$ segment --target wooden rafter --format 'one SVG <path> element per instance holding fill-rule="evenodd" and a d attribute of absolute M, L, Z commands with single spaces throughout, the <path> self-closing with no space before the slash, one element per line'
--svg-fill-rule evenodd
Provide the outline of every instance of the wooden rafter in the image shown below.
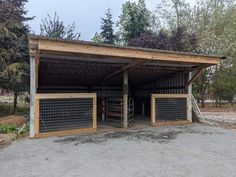
<path fill-rule="evenodd" d="M 105 77 L 104 80 L 105 81 L 110 79 L 123 72 L 123 71 L 133 69 L 133 68 L 138 66 L 139 65 L 143 64 L 145 61 L 146 60 L 142 60 L 140 61 L 139 59 L 138 61 L 134 61 L 124 66 L 112 73 Z"/>
<path fill-rule="evenodd" d="M 190 80 L 186 83 L 185 87 L 187 87 L 199 76 L 202 72 L 204 68 L 202 68 L 198 70 L 191 79 L 192 80 Z"/>

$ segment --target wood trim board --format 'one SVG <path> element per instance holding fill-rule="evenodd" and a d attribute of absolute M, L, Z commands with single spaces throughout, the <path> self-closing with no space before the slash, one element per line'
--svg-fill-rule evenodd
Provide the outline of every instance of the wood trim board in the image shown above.
<path fill-rule="evenodd" d="M 180 125 L 190 123 L 189 119 L 188 118 L 188 109 L 189 109 L 188 105 L 190 101 L 190 98 L 188 94 L 151 94 L 151 126 L 156 127 L 156 126 L 173 125 Z M 157 117 L 156 116 L 156 105 L 155 100 L 159 98 L 186 98 L 186 120 L 170 121 L 163 121 L 159 122 Z"/>
<path fill-rule="evenodd" d="M 48 94 L 47 93 L 43 94 L 36 94 L 35 97 L 37 99 L 53 99 L 68 98 L 96 98 L 96 93 L 52 93 Z"/>
<path fill-rule="evenodd" d="M 56 136 L 61 136 L 74 135 L 81 134 L 96 133 L 97 131 L 97 129 L 95 128 L 85 128 L 81 129 L 76 129 L 70 130 L 56 131 L 50 132 L 40 133 L 36 133 L 34 137 L 35 138 L 42 138 Z"/>
<path fill-rule="evenodd" d="M 63 93 L 57 94 L 59 93 L 55 93 L 53 94 L 35 94 L 35 102 L 34 121 L 34 128 L 35 134 L 33 138 L 40 138 L 54 136 L 60 136 L 77 134 L 86 133 L 95 133 L 97 130 L 97 98 L 96 93 Z M 70 130 L 56 131 L 40 133 L 39 130 L 39 118 L 40 114 L 39 105 L 39 100 L 42 99 L 60 99 L 62 98 L 66 98 L 70 99 L 77 98 L 93 98 L 93 111 L 92 115 L 93 119 L 92 128 L 86 128 L 74 129 Z"/>
<path fill-rule="evenodd" d="M 42 51 L 47 51 L 65 53 L 70 53 L 85 54 L 103 56 L 126 58 L 144 59 L 147 60 L 168 61 L 187 62 L 205 64 L 219 64 L 220 60 L 220 57 L 191 54 L 189 53 L 177 53 L 160 51 L 147 49 L 137 48 L 133 48 L 114 46 L 110 45 L 110 46 L 99 45 L 84 43 L 64 41 L 45 39 L 34 39 L 30 38 L 29 43 L 37 46 L 36 48 Z M 33 45 L 28 45 L 31 46 Z"/>

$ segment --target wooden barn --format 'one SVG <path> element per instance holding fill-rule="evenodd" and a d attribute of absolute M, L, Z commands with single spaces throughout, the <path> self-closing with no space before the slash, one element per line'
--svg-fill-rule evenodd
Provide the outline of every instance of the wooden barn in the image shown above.
<path fill-rule="evenodd" d="M 222 58 L 220 57 L 168 51 L 100 44 L 88 42 L 41 37 L 31 35 L 29 39 L 31 70 L 31 92 L 30 115 L 30 137 L 36 137 L 59 136 L 82 133 L 93 133 L 101 131 L 117 129 L 126 129 L 138 127 L 184 124 L 192 122 L 192 108 L 191 103 L 192 89 L 191 84 L 204 68 L 218 64 Z"/>

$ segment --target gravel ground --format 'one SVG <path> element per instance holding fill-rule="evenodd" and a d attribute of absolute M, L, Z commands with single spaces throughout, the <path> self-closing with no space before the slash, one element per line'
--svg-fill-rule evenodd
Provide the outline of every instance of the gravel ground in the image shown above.
<path fill-rule="evenodd" d="M 159 177 L 228 177 L 235 176 L 236 172 L 236 131 L 224 129 L 219 127 L 213 127 L 195 124 L 184 126 L 174 126 L 155 128 L 150 128 L 138 130 L 122 132 L 117 132 L 102 134 L 47 138 L 43 139 L 28 139 L 16 141 L 10 146 L 0 150 L 0 176 L 9 177 L 96 177 Z"/>
<path fill-rule="evenodd" d="M 230 112 L 202 112 L 203 115 L 206 120 L 216 125 L 221 126 L 226 128 L 235 129 L 236 131 L 236 112 L 232 112 L 232 111 Z"/>

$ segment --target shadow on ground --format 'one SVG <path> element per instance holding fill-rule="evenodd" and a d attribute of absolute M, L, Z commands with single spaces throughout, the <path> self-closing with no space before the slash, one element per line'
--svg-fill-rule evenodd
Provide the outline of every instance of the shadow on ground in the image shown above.
<path fill-rule="evenodd" d="M 218 132 L 202 131 L 200 131 L 194 130 L 187 125 L 188 126 L 180 126 L 164 127 L 160 127 L 158 132 L 156 128 L 150 128 L 138 130 L 126 131 L 120 131 L 108 133 L 89 135 L 82 135 L 70 137 L 68 137 L 60 139 L 53 141 L 56 143 L 74 143 L 74 145 L 89 143 L 103 143 L 109 140 L 114 139 L 124 139 L 130 141 L 143 141 L 163 143 L 168 143 L 173 140 L 176 139 L 179 134 L 209 134 L 207 135 L 216 134 L 222 134 Z"/>

